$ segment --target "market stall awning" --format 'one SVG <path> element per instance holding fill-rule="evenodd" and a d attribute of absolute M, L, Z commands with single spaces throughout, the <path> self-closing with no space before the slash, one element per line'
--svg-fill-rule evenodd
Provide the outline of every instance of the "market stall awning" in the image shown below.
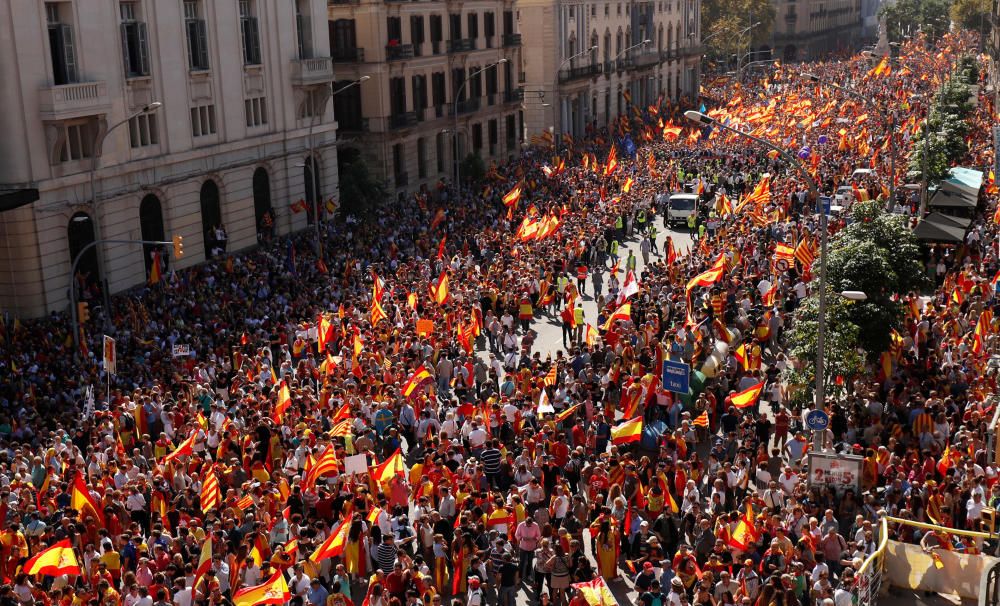
<path fill-rule="evenodd" d="M 977 197 L 955 189 L 949 189 L 942 187 L 936 191 L 929 202 L 929 206 L 933 208 L 937 207 L 942 208 L 953 208 L 974 209 L 978 202 Z"/>
<path fill-rule="evenodd" d="M 917 226 L 914 230 L 914 235 L 922 240 L 936 242 L 952 242 L 959 243 L 964 240 L 965 234 L 971 220 L 963 218 L 950 216 L 937 212 L 930 212 Z"/>

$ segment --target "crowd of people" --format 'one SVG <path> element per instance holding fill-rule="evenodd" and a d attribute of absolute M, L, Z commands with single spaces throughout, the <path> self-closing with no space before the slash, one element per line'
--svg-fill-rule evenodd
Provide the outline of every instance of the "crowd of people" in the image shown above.
<path fill-rule="evenodd" d="M 815 239 L 818 227 L 802 176 L 780 158 L 736 136 L 688 126 L 679 107 L 660 101 L 556 150 L 542 144 L 489 173 L 484 189 L 446 184 L 364 221 L 364 230 L 335 221 L 324 225 L 323 259 L 312 254 L 312 232 L 276 240 L 265 247 L 172 273 L 157 285 L 113 298 L 109 320 L 116 328 L 117 368 L 107 377 L 98 317 L 85 326 L 83 360 L 77 361 L 64 314 L 4 325 L 0 422 L 0 604 L 201 605 L 276 603 L 345 606 L 528 604 L 583 606 L 606 584 L 623 600 L 647 606 L 849 604 L 860 563 L 878 547 L 880 518 L 886 514 L 970 530 L 1000 498 L 995 467 L 984 449 L 995 381 L 971 340 L 980 315 L 993 308 L 995 195 L 987 200 L 966 244 L 928 258 L 928 271 L 946 275 L 909 318 L 889 373 L 848 377 L 826 401 L 832 423 L 822 443 L 864 456 L 860 489 L 812 484 L 805 467 L 811 438 L 780 378 L 790 360 L 785 336 L 799 304 L 815 287 L 808 262 L 774 266 L 775 247 Z M 709 115 L 798 151 L 829 195 L 860 165 L 879 168 L 856 188 L 886 196 L 889 163 L 882 150 L 886 124 L 856 101 L 797 77 L 797 69 L 777 65 L 751 81 L 715 80 L 704 90 Z M 904 43 L 890 72 L 874 74 L 867 58 L 809 64 L 825 81 L 853 83 L 860 93 L 894 108 L 899 149 L 906 149 L 931 95 L 971 40 L 950 34 L 936 44 L 920 39 Z M 685 187 L 699 194 L 707 211 L 690 226 L 696 245 L 681 251 L 663 226 L 658 194 Z M 682 360 L 700 369 L 719 338 L 734 339 L 719 367 L 690 394 L 676 395 L 658 382 L 663 360 Z M 80 572 L 28 574 L 30 559 L 67 540 Z M 903 525 L 893 532 L 928 549 L 973 550 L 984 546 Z M 988 128 L 975 128 L 969 160 L 986 165 L 993 154 Z M 539 342 L 536 322 L 562 322 L 563 343 Z M 974 119 L 985 124 L 993 113 L 985 97 Z M 582 318 L 582 300 L 596 301 L 599 316 Z M 740 396 L 759 384 L 760 397 L 745 405 Z M 834 235 L 850 218 L 829 222 Z"/>

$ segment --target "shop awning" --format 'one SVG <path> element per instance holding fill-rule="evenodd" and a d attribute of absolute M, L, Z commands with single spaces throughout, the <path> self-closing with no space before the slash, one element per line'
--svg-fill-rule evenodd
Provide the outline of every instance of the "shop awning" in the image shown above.
<path fill-rule="evenodd" d="M 972 220 L 968 219 L 950 216 L 937 212 L 930 212 L 917 226 L 914 230 L 914 235 L 922 240 L 934 242 L 950 242 L 959 243 L 964 241 L 966 231 Z"/>

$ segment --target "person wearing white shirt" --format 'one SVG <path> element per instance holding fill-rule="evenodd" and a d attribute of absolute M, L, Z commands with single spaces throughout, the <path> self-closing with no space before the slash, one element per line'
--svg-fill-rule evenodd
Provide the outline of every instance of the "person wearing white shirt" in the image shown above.
<path fill-rule="evenodd" d="M 173 597 L 172 601 L 175 606 L 192 606 L 193 601 L 192 588 L 186 586 L 186 581 L 182 578 L 175 579 Z"/>
<path fill-rule="evenodd" d="M 303 572 L 301 564 L 296 564 L 293 576 L 290 578 L 288 583 L 289 589 L 293 597 L 299 597 L 304 600 L 306 595 L 310 590 L 311 579 Z"/>
<path fill-rule="evenodd" d="M 968 501 L 966 506 L 967 512 L 967 520 L 969 528 L 977 528 L 982 512 L 986 505 L 980 492 L 974 492 Z"/>

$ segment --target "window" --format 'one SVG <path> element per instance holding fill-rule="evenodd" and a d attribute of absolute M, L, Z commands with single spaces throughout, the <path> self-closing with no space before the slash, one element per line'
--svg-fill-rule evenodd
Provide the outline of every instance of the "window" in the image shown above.
<path fill-rule="evenodd" d="M 486 87 L 487 103 L 492 106 L 495 102 L 495 97 L 498 91 L 498 70 L 497 66 L 494 66 L 485 72 L 486 78 Z"/>
<path fill-rule="evenodd" d="M 245 108 L 246 126 L 249 128 L 266 125 L 268 123 L 266 97 L 256 97 L 245 100 Z"/>
<path fill-rule="evenodd" d="M 395 77 L 390 79 L 389 84 L 389 89 L 391 112 L 392 115 L 399 115 L 406 112 L 406 100 L 405 79 L 402 77 Z"/>
<path fill-rule="evenodd" d="M 59 162 L 68 162 L 92 157 L 93 147 L 95 136 L 95 122 L 87 120 L 66 123 L 62 128 L 62 139 L 60 144 Z"/>
<path fill-rule="evenodd" d="M 486 38 L 488 47 L 492 46 L 492 40 L 496 34 L 495 14 L 492 12 L 484 12 L 483 19 L 484 37 Z"/>
<path fill-rule="evenodd" d="M 448 143 L 445 134 L 439 133 L 436 138 L 436 169 L 439 174 L 445 171 L 446 156 L 448 147 Z"/>
<path fill-rule="evenodd" d="M 209 59 L 206 22 L 202 17 L 200 0 L 185 0 L 184 4 L 185 24 L 189 65 L 190 71 L 201 71 L 209 69 Z"/>
<path fill-rule="evenodd" d="M 468 29 L 468 33 L 467 37 L 471 39 L 477 39 L 479 35 L 478 19 L 478 15 L 475 13 L 470 13 L 467 15 Z"/>
<path fill-rule="evenodd" d="M 498 122 L 495 118 L 488 121 L 488 138 L 490 151 L 491 155 L 495 155 L 497 152 L 497 147 L 499 139 L 498 134 Z"/>
<path fill-rule="evenodd" d="M 319 117 L 324 116 L 326 107 L 325 98 L 325 93 L 321 90 L 310 90 L 307 93 L 303 102 L 300 106 L 299 119 Z"/>
<path fill-rule="evenodd" d="M 462 29 L 461 14 L 450 14 L 450 40 L 456 40 L 462 38 Z"/>
<path fill-rule="evenodd" d="M 443 29 L 442 16 L 437 14 L 432 14 L 430 17 L 430 36 L 434 54 L 440 53 L 440 44 L 443 39 Z"/>
<path fill-rule="evenodd" d="M 477 123 L 472 125 L 472 145 L 474 153 L 479 154 L 483 146 L 483 140 L 482 123 Z"/>
<path fill-rule="evenodd" d="M 216 134 L 216 122 L 215 109 L 214 105 L 204 105 L 191 108 L 191 115 L 192 133 L 193 137 L 199 137 Z"/>
<path fill-rule="evenodd" d="M 394 42 L 398 44 L 402 44 L 402 31 L 401 18 L 397 16 L 387 17 L 387 35 L 390 45 Z"/>
<path fill-rule="evenodd" d="M 427 168 L 426 166 L 427 160 L 426 139 L 422 137 L 417 139 L 417 152 L 418 176 L 421 180 L 427 177 Z"/>
<path fill-rule="evenodd" d="M 605 4 L 604 7 L 604 15 L 605 17 L 609 17 L 610 13 L 610 6 L 609 4 Z"/>
<path fill-rule="evenodd" d="M 427 106 L 427 88 L 425 75 L 414 75 L 411 79 L 411 85 L 413 96 L 413 109 L 417 114 L 419 119 L 423 120 L 423 111 Z"/>
<path fill-rule="evenodd" d="M 513 114 L 506 116 L 506 137 L 508 150 L 513 150 L 516 146 L 517 136 L 516 121 L 515 116 Z"/>
<path fill-rule="evenodd" d="M 503 16 L 503 31 L 504 35 L 510 35 L 514 33 L 514 20 L 512 11 L 504 11 Z"/>
<path fill-rule="evenodd" d="M 393 145 L 393 161 L 394 175 L 397 185 L 405 185 L 406 176 L 405 175 L 405 159 L 402 144 L 397 143 Z"/>
<path fill-rule="evenodd" d="M 150 75 L 147 25 L 136 18 L 136 2 L 120 2 L 120 8 L 121 24 L 120 24 L 122 44 L 124 67 L 126 77 L 138 77 Z"/>
<path fill-rule="evenodd" d="M 69 19 L 69 7 L 64 3 L 45 3 L 46 14 L 48 25 L 49 47 L 53 73 L 53 80 L 55 85 L 61 85 L 78 82 L 78 77 L 72 26 L 62 22 L 62 17 Z"/>
<path fill-rule="evenodd" d="M 312 34 L 308 0 L 295 0 L 297 42 L 299 59 L 305 59 L 312 58 Z"/>
<path fill-rule="evenodd" d="M 619 3 L 617 5 L 617 15 L 620 16 L 622 15 L 622 5 L 623 4 Z"/>
<path fill-rule="evenodd" d="M 415 56 L 421 56 L 422 50 L 422 45 L 425 41 L 424 22 L 424 17 L 421 15 L 414 15 L 410 17 L 410 40 L 413 45 Z"/>
<path fill-rule="evenodd" d="M 356 23 L 354 19 L 340 19 L 330 22 L 329 28 L 332 33 L 331 46 L 331 50 L 332 56 L 335 61 L 352 61 L 360 58 L 356 42 Z"/>
<path fill-rule="evenodd" d="M 139 148 L 158 144 L 157 117 L 155 113 L 145 113 L 134 117 L 129 121 L 128 125 L 130 144 L 132 148 Z"/>
<path fill-rule="evenodd" d="M 569 7 L 569 18 L 572 19 L 575 17 L 575 8 L 572 4 Z"/>
<path fill-rule="evenodd" d="M 257 65 L 261 64 L 261 54 L 259 28 L 259 23 L 253 12 L 252 0 L 240 0 L 239 4 L 240 18 L 240 28 L 241 34 L 244 65 Z"/>
<path fill-rule="evenodd" d="M 334 83 L 334 90 L 342 91 L 333 96 L 334 112 L 340 128 L 346 131 L 363 131 L 363 120 L 361 86 L 349 86 L 352 81 L 339 81 Z"/>
<path fill-rule="evenodd" d="M 436 72 L 432 74 L 432 102 L 435 107 L 439 107 L 446 104 L 446 80 L 444 72 Z"/>

